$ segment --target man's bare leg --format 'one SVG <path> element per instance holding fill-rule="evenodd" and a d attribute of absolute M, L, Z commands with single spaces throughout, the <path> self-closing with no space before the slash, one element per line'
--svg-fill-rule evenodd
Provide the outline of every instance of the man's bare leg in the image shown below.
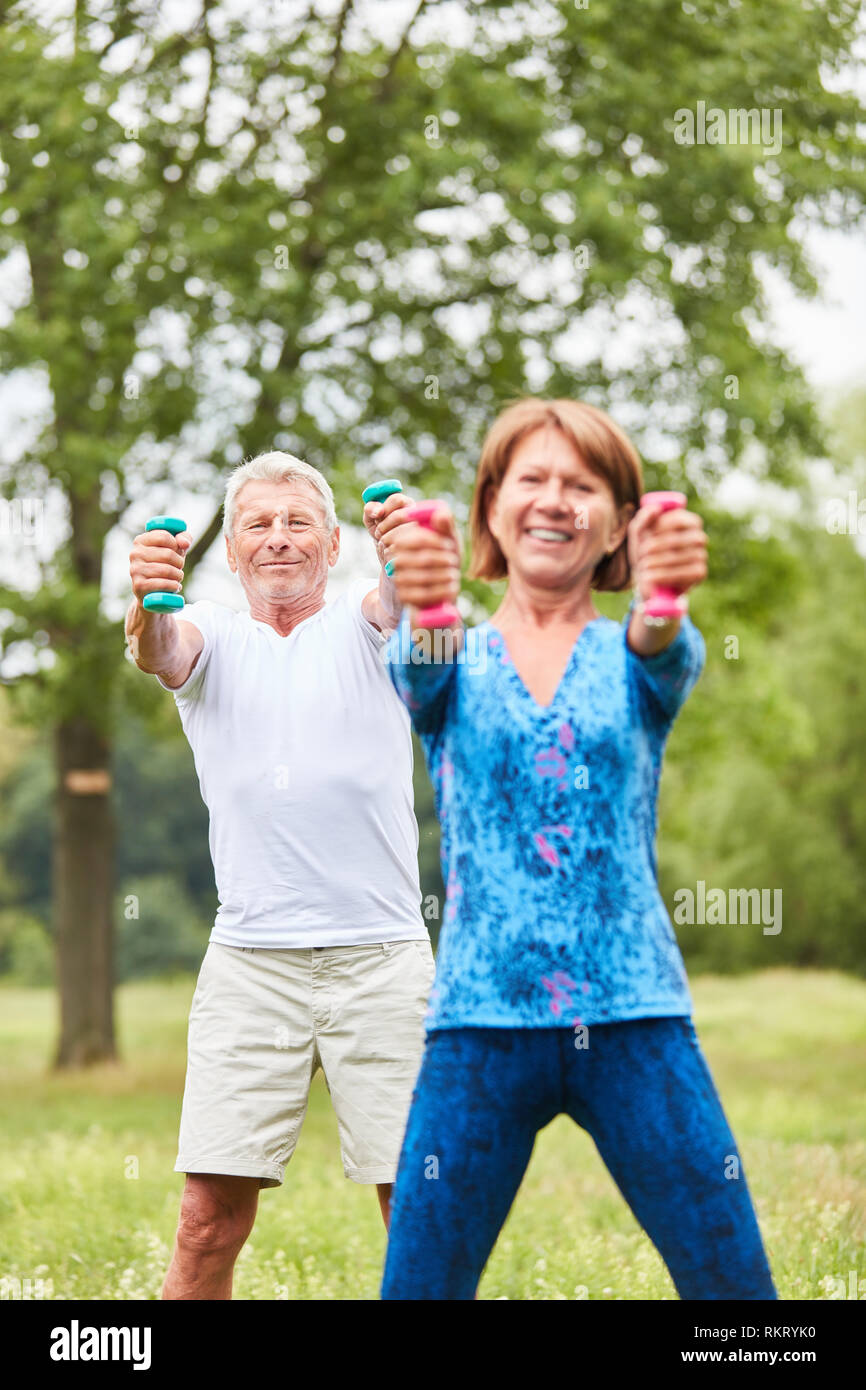
<path fill-rule="evenodd" d="M 256 1214 L 260 1187 L 258 1178 L 196 1173 L 186 1175 L 173 1256 L 162 1290 L 163 1300 L 231 1300 L 233 1273 L 236 1259 L 252 1229 Z"/>
<path fill-rule="evenodd" d="M 384 1223 L 387 1231 L 389 1229 L 391 1200 L 393 1188 L 393 1184 L 389 1183 L 377 1184 L 377 1193 Z"/>

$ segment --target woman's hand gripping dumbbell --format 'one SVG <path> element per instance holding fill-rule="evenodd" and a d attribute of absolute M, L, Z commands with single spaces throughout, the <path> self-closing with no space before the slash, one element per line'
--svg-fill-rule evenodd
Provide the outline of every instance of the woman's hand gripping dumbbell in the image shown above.
<path fill-rule="evenodd" d="M 413 504 L 397 515 L 386 516 L 379 524 L 379 533 L 401 603 L 412 608 L 412 626 L 431 628 L 462 626 L 462 620 L 454 603 L 460 588 L 460 547 L 456 524 L 446 503 L 433 500 Z"/>
<path fill-rule="evenodd" d="M 686 592 L 704 579 L 707 573 L 706 551 L 707 541 L 701 517 L 687 510 L 687 497 L 682 492 L 658 491 L 644 494 L 640 501 L 640 509 L 630 524 L 628 536 L 629 559 L 634 587 L 637 595 L 644 624 L 649 627 L 665 627 L 679 621 L 687 611 Z"/>

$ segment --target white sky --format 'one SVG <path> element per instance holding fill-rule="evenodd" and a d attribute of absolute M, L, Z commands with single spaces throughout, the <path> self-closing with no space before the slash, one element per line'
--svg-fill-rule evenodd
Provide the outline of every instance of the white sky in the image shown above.
<path fill-rule="evenodd" d="M 777 329 L 776 338 L 803 367 L 816 388 L 832 389 L 866 385 L 866 237 L 816 229 L 805 240 L 814 258 L 822 268 L 823 294 L 817 301 L 807 301 L 793 295 L 781 276 L 773 273 L 765 277 Z"/>

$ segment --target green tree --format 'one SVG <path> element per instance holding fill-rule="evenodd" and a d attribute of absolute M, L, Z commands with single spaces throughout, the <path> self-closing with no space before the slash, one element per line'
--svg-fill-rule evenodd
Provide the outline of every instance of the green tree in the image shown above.
<path fill-rule="evenodd" d="M 762 968 L 781 964 L 820 965 L 866 973 L 866 800 L 862 773 L 866 763 L 866 632 L 862 620 L 866 564 L 853 535 L 830 532 L 822 522 L 822 505 L 806 496 L 801 520 L 774 519 L 772 534 L 758 538 L 750 532 L 750 520 L 705 513 L 710 544 L 710 582 L 695 594 L 690 608 L 707 641 L 707 663 L 700 681 L 677 722 L 666 757 L 660 812 L 660 885 L 672 914 L 677 890 L 704 881 L 708 888 L 781 891 L 781 931 L 765 933 L 761 925 L 684 924 L 677 933 L 691 968 L 719 970 Z"/>
<path fill-rule="evenodd" d="M 165 7 L 77 0 L 71 15 L 47 21 L 32 0 L 2 7 L 0 122 L 4 181 L 0 252 L 22 271 L 13 316 L 0 330 L 0 364 L 39 379 L 48 402 L 21 458 L 0 466 L 3 493 L 60 507 L 66 528 L 32 585 L 0 590 L 4 647 L 32 652 L 32 675 L 17 682 L 18 715 L 52 730 L 56 778 L 54 894 L 61 1018 L 57 1065 L 81 1065 L 114 1055 L 111 766 L 121 687 L 120 630 L 102 608 L 104 546 L 116 527 L 129 537 L 142 527 L 144 496 L 192 486 L 218 497 L 225 467 L 265 447 L 289 448 L 329 475 L 343 516 L 358 518 L 361 483 L 397 467 L 423 489 L 465 498 L 482 434 L 505 397 L 531 389 L 585 397 L 610 407 L 644 444 L 650 480 L 706 482 L 757 441 L 754 466 L 782 478 L 815 440 L 815 419 L 800 375 L 768 338 L 757 267 L 762 258 L 807 292 L 814 282 L 790 226 L 800 207 L 839 225 L 859 214 L 864 184 L 855 99 L 839 88 L 859 9 L 847 0 L 802 9 L 784 0 L 753 6 L 648 0 L 632 13 L 610 3 L 462 4 L 463 31 L 438 30 L 436 0 L 418 0 L 402 33 L 382 38 L 370 7 L 275 5 L 240 21 L 209 0 L 182 30 Z M 785 138 L 778 157 L 750 144 L 681 146 L 674 137 L 675 112 L 702 99 L 726 107 L 783 109 Z M 625 366 L 612 357 L 624 319 L 645 325 Z M 186 566 L 190 574 L 220 529 L 218 507 Z"/>

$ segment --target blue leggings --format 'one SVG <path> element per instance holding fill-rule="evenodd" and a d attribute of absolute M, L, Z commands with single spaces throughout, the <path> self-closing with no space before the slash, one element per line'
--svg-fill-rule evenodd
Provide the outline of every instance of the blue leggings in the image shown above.
<path fill-rule="evenodd" d="M 528 1165 L 537 1132 L 563 1112 L 589 1133 L 631 1210 L 664 1259 L 681 1299 L 762 1300 L 777 1297 L 736 1145 L 689 1017 L 664 1017 L 589 1026 L 587 1049 L 578 1049 L 570 1028 L 461 1028 L 429 1033 L 407 1124 L 395 1186 L 382 1299 L 471 1300 Z"/>

